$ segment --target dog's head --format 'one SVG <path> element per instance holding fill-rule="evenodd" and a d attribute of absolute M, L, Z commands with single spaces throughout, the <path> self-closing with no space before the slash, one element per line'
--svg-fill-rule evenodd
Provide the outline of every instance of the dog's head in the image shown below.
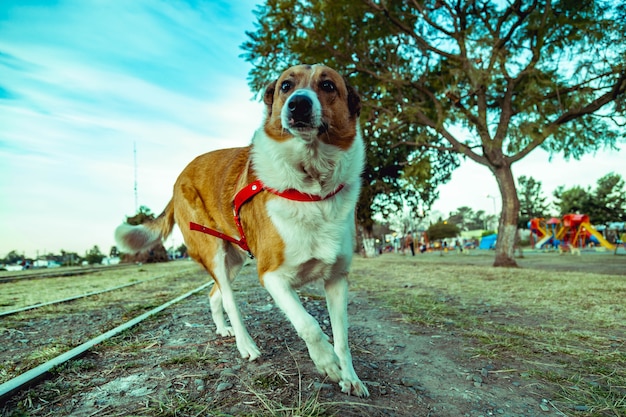
<path fill-rule="evenodd" d="M 267 106 L 267 112 L 264 127 L 265 133 L 274 140 L 283 141 L 296 137 L 311 143 L 317 140 L 346 149 L 350 147 L 356 134 L 357 121 L 361 106 L 358 94 L 335 70 L 323 65 L 298 65 L 285 70 L 279 78 L 268 86 L 264 95 L 264 101 Z"/>

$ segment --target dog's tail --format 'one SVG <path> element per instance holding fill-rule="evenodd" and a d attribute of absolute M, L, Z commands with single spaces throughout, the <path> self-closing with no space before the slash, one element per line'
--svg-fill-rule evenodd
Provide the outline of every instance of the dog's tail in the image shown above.
<path fill-rule="evenodd" d="M 173 201 L 170 201 L 163 212 L 154 220 L 135 226 L 124 223 L 117 227 L 115 231 L 115 240 L 121 252 L 132 253 L 142 252 L 152 248 L 170 235 L 175 224 L 174 213 L 174 206 Z"/>

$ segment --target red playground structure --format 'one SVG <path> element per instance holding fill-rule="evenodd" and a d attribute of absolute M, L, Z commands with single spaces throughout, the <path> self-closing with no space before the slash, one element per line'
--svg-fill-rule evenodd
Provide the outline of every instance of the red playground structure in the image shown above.
<path fill-rule="evenodd" d="M 589 220 L 589 216 L 584 214 L 566 214 L 561 219 L 553 218 L 547 221 L 542 218 L 533 218 L 529 223 L 529 227 L 531 231 L 531 243 L 535 248 L 539 249 L 550 243 L 555 247 L 569 247 L 582 248 L 591 244 L 596 243 L 612 251 L 615 251 L 615 246 L 606 240 L 603 235 L 596 230 L 591 224 Z M 533 236 L 536 236 L 536 243 L 533 242 Z"/>

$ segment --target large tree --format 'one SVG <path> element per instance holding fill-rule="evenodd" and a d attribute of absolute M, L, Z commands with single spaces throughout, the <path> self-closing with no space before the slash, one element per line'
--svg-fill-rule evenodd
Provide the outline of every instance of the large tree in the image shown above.
<path fill-rule="evenodd" d="M 343 1 L 268 0 L 257 10 L 258 26 L 243 46 L 245 58 L 255 65 L 249 76 L 251 85 L 256 91 L 279 71 L 296 62 L 324 62 L 345 72 L 363 95 L 365 139 L 375 144 L 374 149 L 393 149 L 413 147 L 426 155 L 426 162 L 416 158 L 432 174 L 449 165 L 433 157 L 429 149 L 455 153 L 485 166 L 496 179 L 502 197 L 502 206 L 494 266 L 515 266 L 514 247 L 520 205 L 511 166 L 539 147 L 574 158 L 604 146 L 616 147 L 621 127 L 614 121 L 625 112 L 624 95 L 626 88 L 626 39 L 623 35 L 626 14 L 620 2 L 609 1 L 535 0 L 488 1 L 454 0 L 349 0 Z"/>

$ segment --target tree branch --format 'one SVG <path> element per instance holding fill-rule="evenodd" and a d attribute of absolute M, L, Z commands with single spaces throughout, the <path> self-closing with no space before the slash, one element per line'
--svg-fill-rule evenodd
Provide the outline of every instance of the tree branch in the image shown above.
<path fill-rule="evenodd" d="M 626 70 L 623 70 L 619 75 L 611 91 L 606 93 L 589 103 L 587 105 L 577 109 L 571 109 L 563 114 L 551 123 L 550 125 L 558 126 L 585 115 L 591 114 L 598 110 L 605 105 L 616 99 L 620 95 L 626 93 Z"/>
<path fill-rule="evenodd" d="M 512 163 L 520 160 L 542 144 L 558 127 L 574 119 L 587 115 L 592 114 L 605 105 L 616 99 L 620 95 L 626 93 L 626 70 L 623 70 L 619 75 L 611 91 L 604 94 L 581 108 L 571 110 L 566 112 L 545 127 L 541 138 L 536 139 L 518 153 L 508 158 Z"/>
<path fill-rule="evenodd" d="M 422 49 L 428 51 L 433 52 L 438 55 L 453 60 L 458 60 L 457 56 L 446 52 L 440 49 L 434 47 L 421 37 L 417 35 L 413 29 L 406 26 L 397 18 L 393 16 L 383 2 L 379 5 L 375 4 L 372 0 L 367 0 L 366 3 L 373 9 L 384 14 L 391 23 L 403 33 L 413 38 Z M 431 26 L 436 29 L 441 30 L 445 35 L 448 32 L 435 26 Z M 425 16 L 422 12 L 423 18 Z"/>

